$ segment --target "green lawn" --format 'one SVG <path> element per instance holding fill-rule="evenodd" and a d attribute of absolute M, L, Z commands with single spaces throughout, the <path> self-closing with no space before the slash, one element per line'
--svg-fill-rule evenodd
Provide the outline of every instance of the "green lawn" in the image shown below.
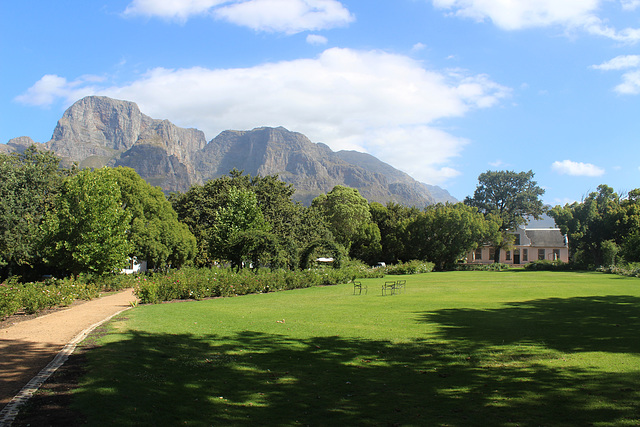
<path fill-rule="evenodd" d="M 136 307 L 109 324 L 107 333 L 98 338 L 101 347 L 89 351 L 90 369 L 75 395 L 75 405 L 88 415 L 90 425 L 171 425 L 317 425 L 330 426 L 361 425 L 498 425 L 502 426 L 577 425 L 638 425 L 640 421 L 640 279 L 594 273 L 573 273 L 512 271 L 504 272 L 452 272 L 405 276 L 408 285 L 403 295 L 381 296 L 380 286 L 384 279 L 361 280 L 368 286 L 368 294 L 353 295 L 350 284 L 223 299 Z"/>

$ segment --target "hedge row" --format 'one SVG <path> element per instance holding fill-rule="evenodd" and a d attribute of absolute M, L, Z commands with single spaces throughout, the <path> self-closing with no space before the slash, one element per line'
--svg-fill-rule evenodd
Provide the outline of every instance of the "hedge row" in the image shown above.
<path fill-rule="evenodd" d="M 48 279 L 42 282 L 24 283 L 19 283 L 19 277 L 13 277 L 0 284 L 0 320 L 19 312 L 30 314 L 53 307 L 61 307 L 68 306 L 76 300 L 88 300 L 98 297 L 101 292 L 124 289 L 133 285 L 132 278 L 121 275 L 99 276 L 81 275 L 76 278 Z"/>
<path fill-rule="evenodd" d="M 628 263 L 622 264 L 606 267 L 601 267 L 597 270 L 607 273 L 640 278 L 640 263 Z"/>
<path fill-rule="evenodd" d="M 154 303 L 179 299 L 198 299 L 241 295 L 346 283 L 357 278 L 380 278 L 387 274 L 413 274 L 433 271 L 433 264 L 415 261 L 383 268 L 371 268 L 359 262 L 349 261 L 341 269 L 323 268 L 300 271 L 276 270 L 242 270 L 238 272 L 228 268 L 203 269 L 185 268 L 164 273 L 157 273 L 134 276 L 120 275 L 91 276 L 82 274 L 76 278 L 50 279 L 41 282 L 20 284 L 17 276 L 0 285 L 0 320 L 19 312 L 30 314 L 49 308 L 68 306 L 76 300 L 88 300 L 98 297 L 101 292 L 123 289 L 133 287 L 142 303 Z"/>

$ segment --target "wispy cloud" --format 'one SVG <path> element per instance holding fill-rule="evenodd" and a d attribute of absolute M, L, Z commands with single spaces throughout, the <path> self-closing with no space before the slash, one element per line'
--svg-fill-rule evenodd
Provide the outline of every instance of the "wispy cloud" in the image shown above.
<path fill-rule="evenodd" d="M 314 34 L 310 34 L 306 37 L 306 41 L 308 44 L 315 45 L 325 45 L 328 43 L 328 39 L 325 37 L 320 35 Z"/>
<path fill-rule="evenodd" d="M 593 177 L 602 176 L 605 172 L 605 170 L 592 164 L 588 163 L 576 162 L 569 160 L 564 160 L 562 161 L 557 161 L 552 164 L 552 170 L 560 174 L 575 176 L 582 176 Z"/>
<path fill-rule="evenodd" d="M 304 133 L 314 141 L 327 143 L 334 149 L 355 149 L 368 152 L 428 183 L 438 184 L 459 173 L 452 162 L 468 142 L 436 128 L 435 122 L 439 119 L 464 116 L 474 109 L 489 108 L 510 95 L 510 90 L 498 84 L 485 75 L 473 75 L 460 69 L 454 72 L 427 70 L 422 63 L 407 56 L 371 51 L 331 48 L 314 58 L 263 64 L 251 68 L 233 69 L 210 69 L 198 67 L 183 69 L 152 69 L 135 81 L 125 85 L 99 86 L 80 81 L 67 82 L 63 77 L 46 76 L 20 96 L 19 101 L 35 105 L 50 105 L 54 99 L 63 99 L 68 105 L 78 99 L 77 94 L 87 92 L 137 102 L 143 112 L 157 118 L 167 118 L 179 125 L 201 128 L 210 139 L 225 129 L 248 129 L 261 126 L 282 126 Z M 58 81 L 53 85 L 43 84 L 50 80 Z"/>
<path fill-rule="evenodd" d="M 592 65 L 591 68 L 596 69 L 607 71 L 612 70 L 622 70 L 632 68 L 636 68 L 640 66 L 640 55 L 622 55 L 614 58 L 601 64 L 597 65 Z"/>
<path fill-rule="evenodd" d="M 416 52 L 424 50 L 427 46 L 423 43 L 420 42 L 416 43 L 412 46 L 412 51 Z"/>
<path fill-rule="evenodd" d="M 528 0 L 506 1 L 468 0 L 432 0 L 435 7 L 440 9 L 449 10 L 452 15 L 482 21 L 489 20 L 501 29 L 508 30 L 518 30 L 539 27 L 560 26 L 570 30 L 583 30 L 590 34 L 600 36 L 627 43 L 634 43 L 640 40 L 640 29 L 630 28 L 619 30 L 607 25 L 606 20 L 597 15 L 601 6 L 606 0 Z M 626 11 L 632 11 L 638 6 L 639 0 L 621 0 L 621 8 Z"/>
<path fill-rule="evenodd" d="M 622 76 L 622 82 L 613 89 L 620 94 L 631 95 L 640 94 L 640 55 L 621 55 L 601 64 L 591 66 L 591 68 L 606 71 L 632 70 L 625 72 Z"/>
<path fill-rule="evenodd" d="M 43 107 L 49 107 L 60 98 L 67 99 L 78 99 L 91 94 L 97 90 L 97 86 L 91 85 L 104 81 L 104 78 L 97 76 L 84 75 L 73 81 L 69 81 L 65 78 L 55 75 L 45 75 L 24 93 L 14 99 L 22 104 Z"/>
<path fill-rule="evenodd" d="M 126 16 L 141 16 L 154 17 L 185 22 L 191 17 L 197 15 L 207 15 L 258 31 L 292 34 L 304 31 L 312 31 L 345 26 L 354 21 L 354 17 L 344 5 L 336 0 L 184 0 L 180 1 L 172 0 L 133 0 L 122 13 Z"/>

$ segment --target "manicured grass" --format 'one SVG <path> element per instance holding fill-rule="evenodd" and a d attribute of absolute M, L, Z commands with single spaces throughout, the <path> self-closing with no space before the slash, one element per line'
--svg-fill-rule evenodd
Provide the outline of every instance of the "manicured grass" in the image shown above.
<path fill-rule="evenodd" d="M 89 371 L 75 395 L 75 404 L 93 425 L 174 425 L 460 425 L 536 426 L 541 425 L 638 425 L 640 421 L 640 279 L 594 273 L 508 271 L 504 272 L 447 272 L 398 277 L 407 279 L 407 288 L 401 295 L 381 296 L 380 286 L 384 279 L 362 280 L 370 292 L 354 296 L 350 284 L 204 301 L 142 306 L 129 311 L 109 325 L 108 332 L 97 339 L 101 346 L 90 351 Z"/>

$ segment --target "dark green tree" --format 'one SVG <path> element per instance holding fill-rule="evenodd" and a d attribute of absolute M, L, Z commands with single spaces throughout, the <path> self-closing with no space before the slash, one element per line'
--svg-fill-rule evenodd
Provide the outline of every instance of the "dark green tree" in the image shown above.
<path fill-rule="evenodd" d="M 367 200 L 359 194 L 357 189 L 341 186 L 335 186 L 329 193 L 316 197 L 312 203 L 312 208 L 316 209 L 325 219 L 335 239 L 350 252 L 354 242 L 370 247 L 380 246 L 380 232 L 372 229 L 371 225 L 378 227 L 372 221 L 371 214 Z M 365 240 L 366 239 L 379 239 L 377 240 Z M 353 248 L 359 250 L 361 248 Z"/>
<path fill-rule="evenodd" d="M 0 268 L 5 276 L 19 274 L 23 276 L 38 275 L 38 269 L 42 267 L 42 259 L 38 243 L 41 238 L 40 226 L 44 218 L 53 207 L 54 199 L 60 190 L 64 177 L 71 171 L 59 168 L 59 159 L 54 154 L 38 150 L 34 145 L 19 154 L 0 154 Z"/>
<path fill-rule="evenodd" d="M 236 238 L 239 233 L 254 232 L 266 232 L 270 231 L 270 225 L 265 219 L 258 205 L 256 194 L 249 190 L 231 186 L 227 194 L 227 200 L 216 212 L 216 221 L 211 231 L 210 252 L 215 258 L 231 261 L 237 266 L 242 266 L 239 262 L 241 254 L 250 252 L 253 248 L 243 248 L 239 243 L 248 240 Z"/>
<path fill-rule="evenodd" d="M 413 219 L 408 227 L 411 238 L 409 243 L 416 251 L 414 258 L 433 262 L 437 270 L 441 271 L 453 268 L 457 262 L 470 251 L 476 248 L 479 243 L 496 240 L 499 233 L 499 223 L 491 217 L 487 218 L 475 208 L 459 203 L 457 204 L 438 204 L 427 208 Z"/>
<path fill-rule="evenodd" d="M 407 261 L 416 257 L 415 251 L 407 244 L 409 237 L 407 227 L 411 220 L 420 214 L 420 210 L 415 207 L 406 207 L 390 201 L 385 207 L 379 203 L 374 202 L 370 204 L 370 210 L 373 222 L 377 225 L 381 235 L 381 243 L 382 247 L 379 261 L 383 261 L 388 264 L 396 263 L 402 261 Z"/>
<path fill-rule="evenodd" d="M 464 202 L 468 206 L 476 207 L 478 211 L 486 216 L 494 216 L 498 222 L 500 234 L 496 236 L 492 243 L 495 248 L 495 261 L 499 262 L 501 250 L 510 247 L 513 242 L 507 232 L 527 223 L 527 218 L 539 219 L 545 211 L 541 198 L 545 191 L 533 179 L 534 175 L 532 171 L 518 173 L 511 171 L 488 171 L 479 175 L 478 179 L 479 183 L 476 188 L 473 197 L 467 197 Z"/>
<path fill-rule="evenodd" d="M 161 269 L 172 267 L 178 268 L 194 258 L 195 254 L 196 242 L 195 238 L 186 225 L 179 222 L 176 213 L 160 188 L 152 186 L 139 176 L 136 171 L 130 168 L 119 167 L 108 170 L 117 182 L 121 192 L 121 203 L 125 210 L 130 213 L 131 219 L 128 236 L 133 246 L 130 256 L 147 261 L 150 268 Z"/>
<path fill-rule="evenodd" d="M 170 198 L 180 220 L 187 224 L 197 240 L 197 256 L 196 261 L 198 265 L 210 265 L 222 255 L 217 250 L 213 240 L 218 234 L 221 209 L 228 205 L 230 192 L 232 188 L 245 190 L 255 194 L 256 202 L 270 233 L 274 235 L 279 245 L 278 265 L 284 265 L 294 268 L 299 264 L 298 256 L 308 242 L 321 238 L 333 239 L 323 218 L 315 211 L 292 201 L 294 190 L 292 186 L 281 181 L 277 175 L 261 177 L 252 177 L 234 169 L 229 175 L 211 180 L 203 185 L 194 185 L 185 194 L 173 194 Z"/>
<path fill-rule="evenodd" d="M 599 266 L 613 262 L 612 253 L 618 253 L 622 247 L 622 255 L 630 261 L 637 260 L 634 242 L 640 226 L 640 207 L 638 200 L 639 190 L 630 191 L 628 197 L 625 201 L 610 187 L 606 185 L 600 185 L 596 192 L 592 192 L 580 203 L 576 202 L 562 206 L 556 206 L 549 212 L 563 233 L 567 234 L 574 262 L 585 267 L 590 266 Z"/>

